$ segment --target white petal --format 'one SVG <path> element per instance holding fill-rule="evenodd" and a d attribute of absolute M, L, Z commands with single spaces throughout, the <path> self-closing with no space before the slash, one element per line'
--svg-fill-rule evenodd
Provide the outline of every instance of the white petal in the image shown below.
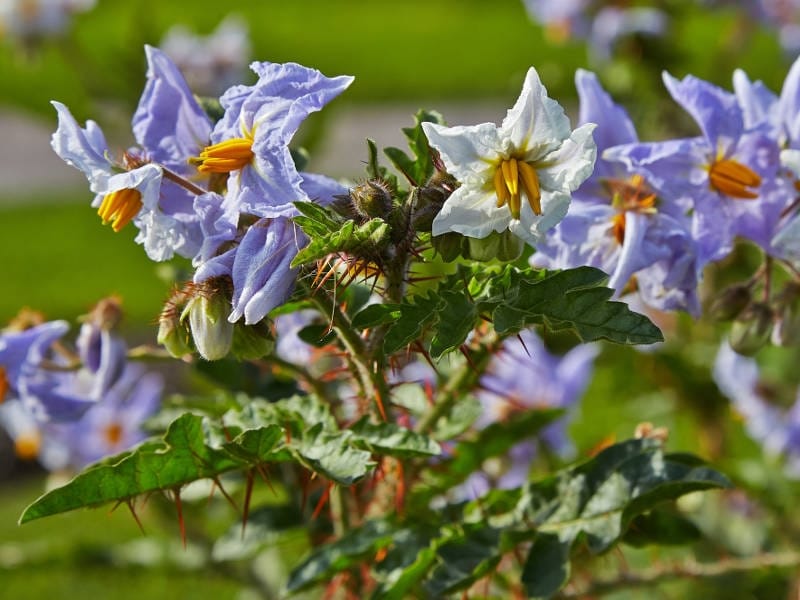
<path fill-rule="evenodd" d="M 567 192 L 574 191 L 593 172 L 596 156 L 596 147 L 592 135 L 596 124 L 588 123 L 573 131 L 569 139 L 564 142 L 561 147 L 548 155 L 536 165 L 541 187 L 545 189 L 560 190 Z"/>
<path fill-rule="evenodd" d="M 541 82 L 535 69 L 531 67 L 527 73 L 520 96 L 513 107 L 509 110 L 499 130 L 501 138 L 510 140 L 515 149 L 531 152 L 530 159 L 538 158 L 558 147 L 561 141 L 569 137 L 571 128 L 569 121 L 559 103 L 547 96 L 547 92 Z"/>
<path fill-rule="evenodd" d="M 541 198 L 543 215 L 535 215 L 529 205 L 523 201 L 519 220 L 513 220 L 509 226 L 509 230 L 532 246 L 541 241 L 550 229 L 560 222 L 567 214 L 571 198 L 568 194 L 561 192 L 553 192 L 543 189 Z"/>
<path fill-rule="evenodd" d="M 497 128 L 493 123 L 487 123 L 471 126 L 446 127 L 424 121 L 422 127 L 431 145 L 439 151 L 449 173 L 462 182 L 471 175 L 479 174 L 490 178 L 493 173 L 492 162 L 497 161 L 502 151 L 502 145 Z"/>
<path fill-rule="evenodd" d="M 492 231 L 501 232 L 508 229 L 511 216 L 507 206 L 497 208 L 496 203 L 497 199 L 494 190 L 486 191 L 468 186 L 461 186 L 450 196 L 433 222 L 432 229 L 432 235 L 440 235 L 447 232 L 457 232 L 469 237 L 478 238 L 483 238 L 489 235 Z"/>

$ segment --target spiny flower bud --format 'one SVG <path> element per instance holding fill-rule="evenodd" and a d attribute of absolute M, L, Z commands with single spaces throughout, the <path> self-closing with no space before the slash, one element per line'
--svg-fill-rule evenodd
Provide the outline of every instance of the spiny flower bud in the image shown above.
<path fill-rule="evenodd" d="M 793 282 L 788 282 L 778 297 L 774 308 L 776 316 L 775 325 L 772 335 L 772 341 L 775 345 L 782 346 L 787 346 L 792 345 L 800 341 L 800 285 Z"/>
<path fill-rule="evenodd" d="M 159 317 L 159 329 L 157 337 L 157 342 L 164 347 L 174 358 L 180 358 L 195 351 L 191 341 L 191 333 L 187 324 L 180 318 L 191 296 L 186 287 L 184 289 L 175 289 L 166 303 Z"/>
<path fill-rule="evenodd" d="M 349 193 L 354 208 L 357 213 L 363 217 L 370 218 L 386 217 L 392 210 L 393 204 L 391 192 L 387 184 L 380 180 L 373 179 L 365 182 L 351 189 Z"/>
<path fill-rule="evenodd" d="M 768 342 L 772 331 L 774 314 L 771 308 L 763 303 L 752 303 L 734 322 L 730 332 L 729 341 L 730 345 L 737 353 L 747 356 L 752 356 Z"/>
<path fill-rule="evenodd" d="M 120 298 L 112 295 L 111 297 L 103 299 L 96 303 L 89 313 L 82 318 L 83 322 L 104 330 L 112 330 L 116 328 L 122 319 L 123 315 Z"/>
<path fill-rule="evenodd" d="M 750 286 L 743 284 L 737 284 L 724 289 L 714 300 L 709 310 L 710 317 L 718 321 L 728 321 L 735 318 L 750 304 L 751 298 L 751 290 Z"/>

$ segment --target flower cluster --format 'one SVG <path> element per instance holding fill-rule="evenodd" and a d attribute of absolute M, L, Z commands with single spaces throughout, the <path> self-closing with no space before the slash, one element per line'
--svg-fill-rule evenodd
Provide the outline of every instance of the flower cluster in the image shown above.
<path fill-rule="evenodd" d="M 796 174 L 792 169 L 798 139 L 794 117 L 799 100 L 800 63 L 794 64 L 778 98 L 758 82 L 752 83 L 741 70 L 734 73 L 734 94 L 689 75 L 680 81 L 665 73 L 663 79 L 673 99 L 693 117 L 702 133 L 698 137 L 641 143 L 624 109 L 613 102 L 592 73 L 580 71 L 575 76 L 581 103 L 580 122 L 597 122 L 596 137 L 600 159 L 592 175 L 574 194 L 575 199 L 567 217 L 545 237 L 531 261 L 538 266 L 566 268 L 589 264 L 608 272 L 618 295 L 635 290 L 648 305 L 662 310 L 682 309 L 698 315 L 700 308 L 696 289 L 704 267 L 729 255 L 737 237 L 754 243 L 772 258 L 796 261 Z"/>
<path fill-rule="evenodd" d="M 13 438 L 17 454 L 24 459 L 38 458 L 47 469 L 79 468 L 133 446 L 145 437 L 140 424 L 160 407 L 162 387 L 161 377 L 127 361 L 127 346 L 115 330 L 121 314 L 117 300 L 107 299 L 97 304 L 82 325 L 73 351 L 63 340 L 70 326 L 64 321 L 44 322 L 38 313 L 23 311 L 0 335 L 0 424 Z"/>
<path fill-rule="evenodd" d="M 306 240 L 289 219 L 296 214 L 293 202 L 313 201 L 325 204 L 347 189 L 330 178 L 297 170 L 288 145 L 304 119 L 340 94 L 353 80 L 347 76 L 331 78 L 297 64 L 253 63 L 251 67 L 258 78 L 253 86 L 234 85 L 220 99 L 222 114 L 216 124 L 199 104 L 178 68 L 163 51 L 147 46 L 147 82 L 131 125 L 137 144 L 117 158 L 109 148 L 99 127 L 91 120 L 82 129 L 64 105 L 54 102 L 60 122 L 51 144 L 62 159 L 84 172 L 96 197 L 93 203 L 103 221 L 118 231 L 131 222 L 139 231 L 136 238 L 151 259 L 161 262 L 177 255 L 192 259 L 195 270 L 192 284 L 182 290 L 167 312 L 167 318 L 176 317 L 177 326 L 162 328 L 164 341 L 171 335 L 182 337 L 190 326 L 198 351 L 211 360 L 226 355 L 233 341 L 234 323 L 259 324 L 271 309 L 287 300 L 297 275 L 289 263 Z M 191 318 L 191 314 L 226 305 L 223 315 Z M 195 324 L 213 325 L 201 333 Z"/>

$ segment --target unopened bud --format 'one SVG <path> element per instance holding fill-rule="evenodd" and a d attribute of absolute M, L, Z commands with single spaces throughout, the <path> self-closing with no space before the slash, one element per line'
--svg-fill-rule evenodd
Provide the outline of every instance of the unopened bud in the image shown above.
<path fill-rule="evenodd" d="M 742 284 L 738 284 L 729 287 L 722 291 L 715 299 L 709 309 L 709 313 L 712 318 L 718 321 L 728 321 L 735 318 L 750 304 L 751 298 L 751 291 L 750 286 Z"/>
<path fill-rule="evenodd" d="M 359 215 L 369 218 L 385 217 L 391 212 L 393 205 L 391 192 L 387 184 L 380 180 L 369 180 L 349 190 L 354 209 Z"/>
<path fill-rule="evenodd" d="M 796 344 L 800 339 L 800 313 L 797 306 L 791 304 L 780 307 L 776 313 L 775 327 L 772 333 L 772 341 L 775 345 L 782 346 L 790 346 Z"/>
<path fill-rule="evenodd" d="M 175 289 L 165 304 L 159 317 L 159 328 L 156 341 L 161 345 L 175 358 L 180 358 L 195 351 L 191 339 L 191 335 L 188 324 L 182 318 L 182 314 L 191 296 L 189 289 L 194 286 L 189 285 L 183 289 Z"/>
<path fill-rule="evenodd" d="M 232 348 L 232 353 L 238 360 L 256 360 L 272 352 L 276 343 L 266 319 L 254 325 L 246 325 L 241 322 L 237 322 L 234 326 Z"/>
<path fill-rule="evenodd" d="M 201 356 L 207 360 L 217 360 L 226 356 L 231 348 L 233 336 L 233 324 L 228 321 L 228 316 L 231 310 L 230 293 L 229 294 L 230 280 L 223 278 L 212 278 L 200 284 L 191 284 L 183 290 L 188 296 L 188 301 L 180 316 L 181 325 L 188 322 L 194 344 Z"/>
<path fill-rule="evenodd" d="M 753 303 L 735 320 L 730 331 L 729 342 L 732 349 L 738 353 L 747 356 L 752 356 L 769 341 L 773 326 L 773 311 L 768 305 L 761 303 Z"/>

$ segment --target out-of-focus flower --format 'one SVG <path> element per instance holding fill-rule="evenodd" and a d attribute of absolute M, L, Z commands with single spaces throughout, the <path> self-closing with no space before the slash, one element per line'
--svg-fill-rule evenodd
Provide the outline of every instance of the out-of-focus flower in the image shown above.
<path fill-rule="evenodd" d="M 515 413 L 540 408 L 553 408 L 574 409 L 590 380 L 597 349 L 594 345 L 580 345 L 563 356 L 556 356 L 549 353 L 540 338 L 531 330 L 525 330 L 517 337 L 507 339 L 481 379 L 479 398 L 484 410 L 476 425 L 483 428 L 494 422 L 511 419 Z M 509 488 L 518 486 L 526 481 L 531 460 L 535 457 L 537 447 L 534 440 L 526 440 L 514 446 L 508 456 L 510 462 L 493 473 L 483 471 L 474 473 L 460 488 L 466 497 L 474 497 L 493 487 Z M 539 434 L 538 438 L 554 452 L 563 456 L 572 452 L 572 445 L 565 430 L 568 416 L 552 424 Z"/>
<path fill-rule="evenodd" d="M 0 38 L 7 37 L 27 42 L 38 38 L 62 34 L 67 28 L 73 14 L 90 10 L 95 4 L 96 0 L 0 0 Z"/>
<path fill-rule="evenodd" d="M 728 343 L 724 342 L 719 349 L 713 371 L 714 380 L 722 393 L 730 399 L 735 409 L 744 419 L 746 429 L 752 438 L 761 443 L 769 454 L 780 454 L 784 456 L 788 473 L 794 477 L 800 477 L 800 396 L 796 399 L 791 407 L 784 409 L 771 402 L 771 388 L 761 380 L 759 368 L 755 360 L 741 355 L 733 351 Z"/>
<path fill-rule="evenodd" d="M 529 68 L 520 96 L 499 127 L 492 123 L 469 126 L 447 127 L 431 123 L 421 124 L 431 144 L 439 152 L 448 172 L 461 184 L 449 197 L 431 225 L 433 236 L 453 231 L 473 238 L 485 238 L 492 232 L 510 231 L 528 243 L 536 245 L 567 212 L 572 193 L 591 173 L 595 159 L 595 145 L 592 139 L 593 124 L 586 124 L 573 131 L 562 107 L 548 96 L 534 68 Z"/>
<path fill-rule="evenodd" d="M 667 27 L 667 17 L 662 11 L 651 7 L 643 7 L 621 8 L 611 6 L 601 8 L 593 19 L 589 39 L 592 58 L 607 62 L 612 58 L 614 47 L 618 40 L 633 35 L 660 36 L 665 34 Z"/>
<path fill-rule="evenodd" d="M 768 251 L 787 199 L 786 190 L 778 178 L 779 157 L 777 143 L 762 128 L 746 129 L 743 113 L 735 96 L 693 76 L 687 76 L 681 82 L 664 73 L 664 81 L 674 99 L 692 115 L 703 133 L 702 137 L 651 143 L 637 143 L 614 147 L 605 151 L 604 159 L 623 162 L 631 171 L 641 174 L 668 199 L 677 202 L 691 201 L 693 235 L 698 245 L 698 261 L 700 265 L 723 258 L 731 251 L 734 237 L 739 235 L 754 242 Z"/>
<path fill-rule="evenodd" d="M 600 158 L 593 173 L 576 191 L 568 214 L 539 245 L 530 262 L 536 266 L 550 268 L 572 268 L 584 265 L 596 266 L 610 275 L 609 285 L 620 295 L 630 287 L 634 276 L 637 289 L 646 303 L 658 309 L 683 309 L 695 313 L 699 311 L 697 292 L 698 269 L 689 221 L 680 205 L 662 201 L 657 191 L 640 175 L 631 173 L 623 165 Z M 593 73 L 580 70 L 576 74 L 576 83 L 581 103 L 580 122 L 597 122 L 595 137 L 599 153 L 618 145 L 638 142 L 634 127 L 624 109 L 615 103 L 602 88 Z"/>
<path fill-rule="evenodd" d="M 229 15 L 207 36 L 196 35 L 183 25 L 175 25 L 167 31 L 161 42 L 160 47 L 174 62 L 183 74 L 191 88 L 201 95 L 208 96 L 219 96 L 228 88 L 242 81 L 246 73 L 246 67 L 250 60 L 251 48 L 247 25 L 242 19 L 235 15 Z"/>

